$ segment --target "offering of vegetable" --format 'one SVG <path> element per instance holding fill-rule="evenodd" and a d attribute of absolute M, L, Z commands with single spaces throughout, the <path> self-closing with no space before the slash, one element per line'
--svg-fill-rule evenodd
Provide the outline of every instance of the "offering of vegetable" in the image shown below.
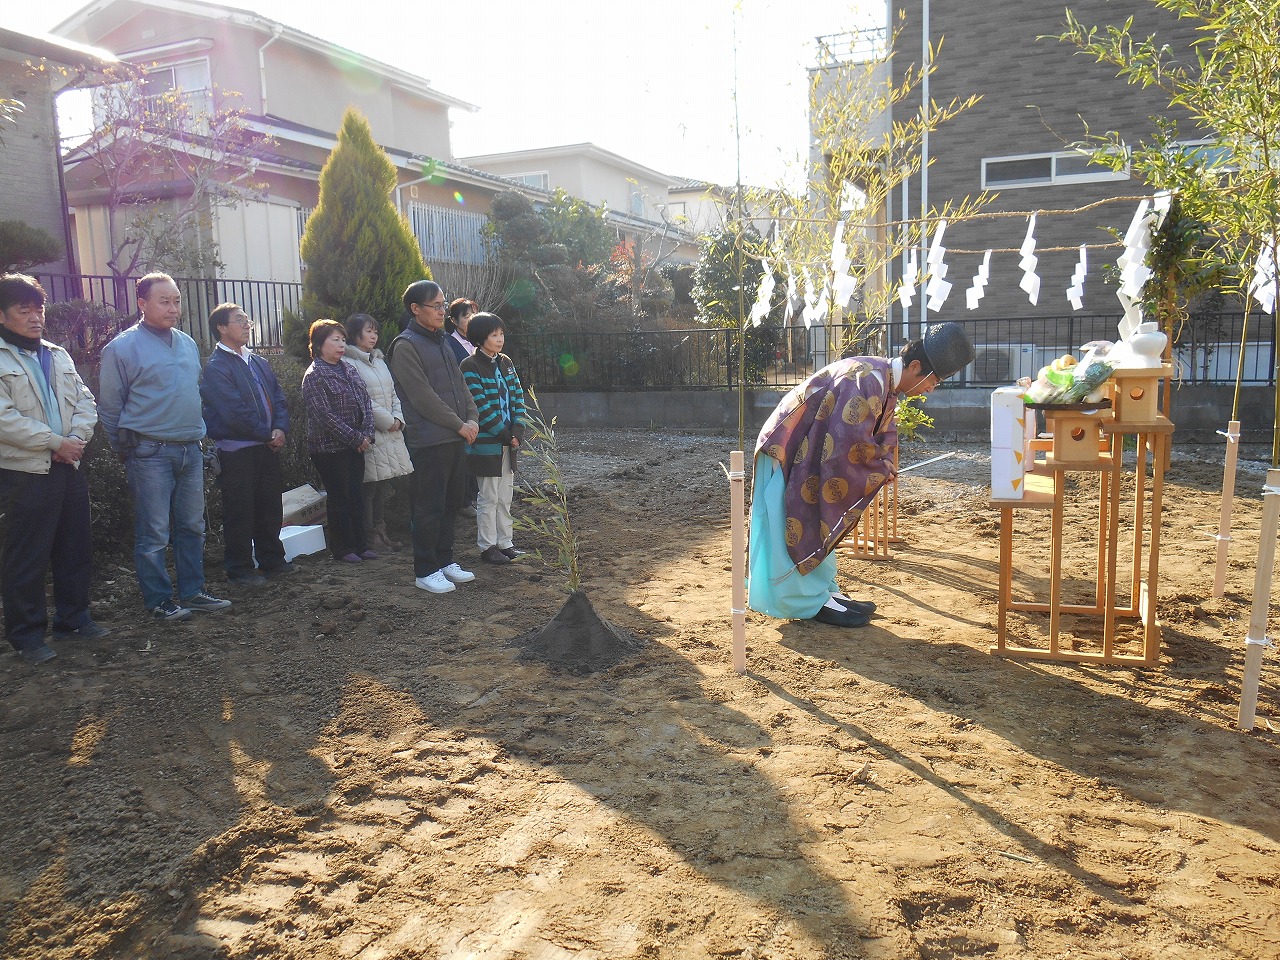
<path fill-rule="evenodd" d="M 1097 358 L 1097 352 L 1091 351 L 1087 363 L 1079 363 L 1073 355 L 1064 355 L 1041 369 L 1036 379 L 1030 386 L 1025 396 L 1025 402 L 1031 404 L 1067 404 L 1101 400 L 1100 390 L 1112 374 L 1112 365 Z"/>
<path fill-rule="evenodd" d="M 1088 364 L 1077 364 L 1073 371 L 1073 383 L 1066 389 L 1064 402 L 1083 402 L 1105 384 L 1112 374 L 1113 369 L 1110 363 L 1096 359 Z"/>

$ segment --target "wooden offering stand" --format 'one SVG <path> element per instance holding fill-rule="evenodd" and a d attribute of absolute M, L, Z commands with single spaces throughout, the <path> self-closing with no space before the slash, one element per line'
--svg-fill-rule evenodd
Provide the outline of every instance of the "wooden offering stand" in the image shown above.
<path fill-rule="evenodd" d="M 1048 407 L 1043 411 L 1052 440 L 1033 440 L 1033 450 L 1047 453 L 1026 476 L 1022 500 L 991 499 L 991 506 L 1000 510 L 999 583 L 997 642 L 991 652 L 1006 657 L 1067 662 L 1156 665 L 1159 657 L 1160 631 L 1156 608 L 1164 468 L 1174 424 L 1139 401 L 1158 396 L 1158 389 L 1146 386 L 1146 378 L 1157 384 L 1162 370 L 1144 370 L 1143 393 L 1131 403 L 1119 402 L 1111 410 L 1077 407 Z M 1064 603 L 1062 596 L 1063 526 L 1067 491 L 1066 472 L 1097 473 L 1099 482 L 1095 595 L 1093 603 Z M 1048 600 L 1018 601 L 1013 600 L 1013 527 L 1019 510 L 1050 510 L 1051 548 Z M 1134 435 L 1137 449 L 1132 510 L 1133 554 L 1124 558 L 1131 574 L 1126 599 L 1121 601 L 1117 582 L 1124 439 Z M 1101 650 L 1064 649 L 1060 636 L 1060 620 L 1063 613 L 1101 618 Z M 1047 646 L 1018 642 L 1008 636 L 1008 612 L 1048 613 Z M 1116 651 L 1116 622 L 1118 618 L 1138 618 L 1142 624 L 1140 656 Z M 1113 388 L 1113 404 L 1118 390 L 1133 389 L 1137 379 L 1125 376 Z M 1149 456 L 1153 472 L 1149 491 L 1145 480 Z"/>

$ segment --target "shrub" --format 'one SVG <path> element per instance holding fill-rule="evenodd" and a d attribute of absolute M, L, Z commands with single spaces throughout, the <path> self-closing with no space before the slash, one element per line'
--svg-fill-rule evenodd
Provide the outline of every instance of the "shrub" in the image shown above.
<path fill-rule="evenodd" d="M 64 347 L 82 372 L 92 369 L 94 383 L 89 384 L 91 389 L 96 388 L 96 373 L 102 349 L 120 330 L 131 324 L 131 319 L 108 305 L 88 300 L 77 299 L 48 305 L 45 312 L 45 339 Z"/>
<path fill-rule="evenodd" d="M 285 352 L 288 356 L 306 363 L 310 363 L 309 348 L 309 323 L 300 312 L 286 308 L 282 313 L 282 345 Z"/>
<path fill-rule="evenodd" d="M 319 479 L 307 449 L 307 418 L 301 392 L 301 379 L 310 361 L 304 363 L 289 355 L 275 355 L 267 358 L 276 375 L 286 399 L 291 419 L 291 428 L 285 445 L 280 452 L 283 483 L 286 490 L 308 483 L 318 487 Z"/>
<path fill-rule="evenodd" d="M 336 144 L 321 172 L 318 205 L 306 224 L 301 250 L 307 269 L 304 279 L 303 315 L 309 318 L 329 317 L 342 322 L 354 312 L 367 312 L 391 330 L 403 314 L 402 296 L 408 284 L 431 276 L 407 220 L 397 211 L 390 197 L 398 176 L 386 152 L 374 141 L 368 122 L 355 108 L 347 109 Z"/>
<path fill-rule="evenodd" d="M 35 266 L 55 261 L 63 256 L 63 244 L 51 234 L 44 230 L 16 220 L 0 220 L 0 273 L 24 272 Z"/>

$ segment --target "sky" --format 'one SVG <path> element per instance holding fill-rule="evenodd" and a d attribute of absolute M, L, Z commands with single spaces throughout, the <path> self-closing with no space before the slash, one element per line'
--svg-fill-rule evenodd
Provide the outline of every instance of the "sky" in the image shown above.
<path fill-rule="evenodd" d="M 457 0 L 443 5 L 391 0 L 240 0 L 232 3 L 426 78 L 436 89 L 481 108 L 475 113 L 451 110 L 453 154 L 459 157 L 588 141 L 667 175 L 731 184 L 737 180 L 734 61 L 735 37 L 742 182 L 767 187 L 794 178 L 795 162 L 806 146 L 806 68 L 814 62 L 814 37 L 882 23 L 884 0 L 652 0 L 639 4 L 596 4 L 586 0 L 541 0 L 536 4 L 499 0 Z M 80 0 L 42 0 L 38 3 L 8 4 L 0 24 L 23 32 L 47 32 L 84 5 Z"/>

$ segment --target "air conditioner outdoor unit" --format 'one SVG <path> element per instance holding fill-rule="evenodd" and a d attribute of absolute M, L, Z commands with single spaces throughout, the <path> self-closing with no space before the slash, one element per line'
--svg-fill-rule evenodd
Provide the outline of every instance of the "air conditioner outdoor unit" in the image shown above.
<path fill-rule="evenodd" d="M 1011 384 L 1021 377 L 1026 376 L 1034 377 L 1041 366 L 1039 348 L 1033 344 L 978 344 L 975 360 L 964 372 L 965 382 L 985 384 Z"/>

